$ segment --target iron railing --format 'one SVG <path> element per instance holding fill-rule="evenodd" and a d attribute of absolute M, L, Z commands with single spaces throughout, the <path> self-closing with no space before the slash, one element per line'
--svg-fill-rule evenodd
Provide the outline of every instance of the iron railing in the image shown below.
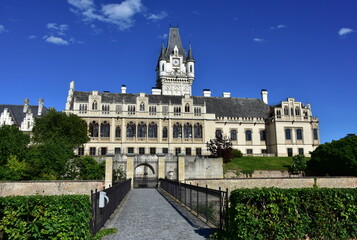
<path fill-rule="evenodd" d="M 114 211 L 122 201 L 130 190 L 131 188 L 131 179 L 128 179 L 113 186 L 104 190 L 103 191 L 109 199 L 109 201 L 103 208 L 99 208 L 99 203 L 100 191 L 95 190 L 95 192 L 91 191 L 91 196 L 92 210 L 91 208 L 92 217 L 90 223 L 90 227 L 93 235 L 94 234 L 99 231 L 104 225 Z"/>
<path fill-rule="evenodd" d="M 228 203 L 228 188 L 226 191 L 222 191 L 220 187 L 219 190 L 211 189 L 207 187 L 201 187 L 189 184 L 182 183 L 175 181 L 164 179 L 159 179 L 159 187 L 186 206 L 188 208 L 197 215 L 211 223 L 218 228 L 223 229 L 227 227 L 228 221 L 227 215 Z"/>

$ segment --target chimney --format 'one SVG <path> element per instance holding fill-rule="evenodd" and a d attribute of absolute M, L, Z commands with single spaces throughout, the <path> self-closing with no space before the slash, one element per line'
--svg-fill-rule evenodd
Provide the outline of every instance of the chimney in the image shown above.
<path fill-rule="evenodd" d="M 161 89 L 154 87 L 152 89 L 152 95 L 161 95 Z"/>
<path fill-rule="evenodd" d="M 38 108 L 38 116 L 41 116 L 42 114 L 42 112 L 44 104 L 44 100 L 41 98 L 39 99 Z"/>
<path fill-rule="evenodd" d="M 27 113 L 29 108 L 29 103 L 30 103 L 28 98 L 25 98 L 24 101 L 23 113 Z"/>
<path fill-rule="evenodd" d="M 261 97 L 262 101 L 266 104 L 268 104 L 268 93 L 267 89 L 262 89 L 261 92 Z"/>
<path fill-rule="evenodd" d="M 206 97 L 211 97 L 211 93 L 210 89 L 203 89 L 203 96 Z"/>
<path fill-rule="evenodd" d="M 125 94 L 127 89 L 126 85 L 122 85 L 121 89 L 121 93 L 124 93 Z"/>
<path fill-rule="evenodd" d="M 231 97 L 231 93 L 229 92 L 223 92 L 222 96 L 225 98 L 230 98 Z"/>

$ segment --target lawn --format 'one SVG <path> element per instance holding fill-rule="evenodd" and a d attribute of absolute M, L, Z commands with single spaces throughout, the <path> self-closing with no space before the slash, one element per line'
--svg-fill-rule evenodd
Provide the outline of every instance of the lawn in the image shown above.
<path fill-rule="evenodd" d="M 288 167 L 291 165 L 292 161 L 292 157 L 258 157 L 244 156 L 246 157 L 232 159 L 231 162 L 227 163 L 223 165 L 224 171 L 229 170 L 238 170 L 236 169 L 243 170 L 288 170 Z M 309 158 L 305 159 L 309 161 Z"/>

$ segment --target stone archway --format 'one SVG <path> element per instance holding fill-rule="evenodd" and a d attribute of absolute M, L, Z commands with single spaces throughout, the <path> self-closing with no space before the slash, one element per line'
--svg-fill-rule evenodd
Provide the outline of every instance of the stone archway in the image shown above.
<path fill-rule="evenodd" d="M 134 169 L 134 180 L 133 182 L 134 188 L 155 188 L 157 185 L 158 178 L 157 173 L 153 167 L 153 166 L 148 163 L 142 163 L 137 165 Z"/>

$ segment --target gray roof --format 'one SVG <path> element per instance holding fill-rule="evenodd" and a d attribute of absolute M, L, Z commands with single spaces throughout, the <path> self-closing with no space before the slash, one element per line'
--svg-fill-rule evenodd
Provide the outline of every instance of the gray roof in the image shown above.
<path fill-rule="evenodd" d="M 5 110 L 3 109 L 8 108 L 8 112 L 9 111 L 11 116 L 14 121 L 15 125 L 20 126 L 24 119 L 26 115 L 26 113 L 23 113 L 23 105 L 4 105 L 0 104 L 0 114 Z M 38 106 L 34 105 L 29 105 L 29 109 L 30 108 L 32 113 L 33 113 L 34 118 L 37 118 L 38 116 Z M 48 110 L 47 108 L 43 107 L 42 114 L 42 116 L 46 114 L 47 114 Z"/>
<path fill-rule="evenodd" d="M 251 98 L 234 98 L 212 97 L 195 96 L 191 96 L 194 105 L 199 105 L 201 106 L 206 105 L 206 113 L 214 113 L 218 117 L 252 117 L 265 118 L 269 117 L 270 110 L 269 106 L 259 99 Z M 102 102 L 107 103 L 122 103 L 124 99 L 125 103 L 136 103 L 136 98 L 139 94 L 106 93 L 105 93 L 98 93 L 102 98 Z M 150 104 L 181 104 L 183 96 L 154 95 L 146 94 L 148 98 Z M 74 94 L 75 101 L 80 102 L 88 102 L 88 96 L 92 93 L 88 92 L 81 92 L 75 91 Z"/>
<path fill-rule="evenodd" d="M 179 54 L 181 54 L 185 61 L 186 55 L 186 54 L 185 50 L 182 45 L 182 43 L 180 37 L 179 30 L 180 29 L 171 27 L 169 33 L 168 43 L 167 46 L 165 56 L 168 60 L 169 58 L 169 57 L 173 52 L 175 46 L 176 44 L 179 51 Z"/>

